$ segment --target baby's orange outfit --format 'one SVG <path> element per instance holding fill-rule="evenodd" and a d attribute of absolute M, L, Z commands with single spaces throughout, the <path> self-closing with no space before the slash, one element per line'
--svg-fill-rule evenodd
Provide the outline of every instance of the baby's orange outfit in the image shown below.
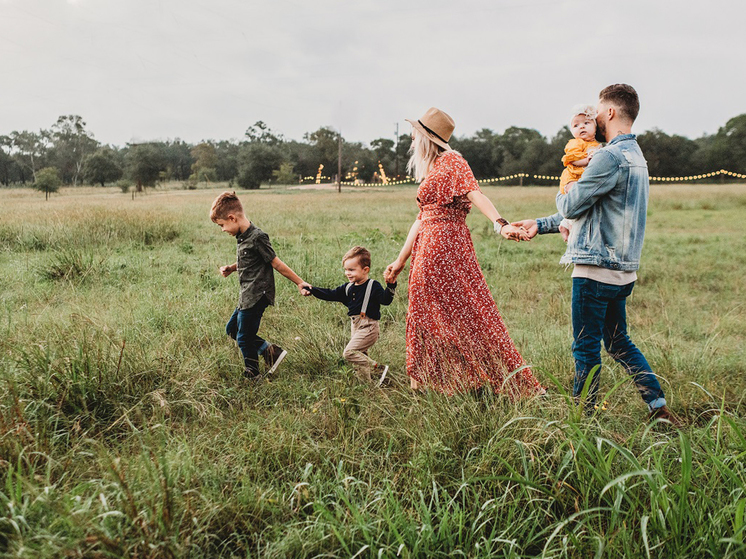
<path fill-rule="evenodd" d="M 560 190 L 562 194 L 566 194 L 566 184 L 578 181 L 582 175 L 586 167 L 572 165 L 571 163 L 588 157 L 588 149 L 600 146 L 600 143 L 594 140 L 588 141 L 578 138 L 572 138 L 565 146 L 565 154 L 562 159 L 562 163 L 566 166 L 560 178 Z"/>

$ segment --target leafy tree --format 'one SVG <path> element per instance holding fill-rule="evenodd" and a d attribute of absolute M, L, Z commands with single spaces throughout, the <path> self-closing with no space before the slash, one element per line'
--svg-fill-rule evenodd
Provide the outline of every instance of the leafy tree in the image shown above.
<path fill-rule="evenodd" d="M 393 140 L 386 138 L 379 138 L 374 140 L 370 144 L 375 156 L 376 164 L 380 162 L 388 174 L 393 177 L 395 174 L 395 143 Z"/>
<path fill-rule="evenodd" d="M 721 127 L 715 135 L 711 148 L 711 158 L 722 168 L 740 173 L 746 173 L 746 114 L 742 114 L 729 120 L 725 126 Z"/>
<path fill-rule="evenodd" d="M 28 171 L 35 180 L 37 169 L 42 167 L 47 158 L 49 149 L 49 133 L 43 130 L 38 133 L 27 131 L 18 132 L 14 130 L 10 135 L 13 157 L 21 171 L 20 181 L 26 183 L 27 175 L 23 171 Z"/>
<path fill-rule="evenodd" d="M 315 165 L 317 169 L 319 164 L 323 164 L 325 169 L 336 169 L 337 165 L 339 144 L 339 134 L 334 130 L 328 127 L 322 127 L 314 132 L 305 134 L 304 138 L 312 146 L 312 153 L 316 160 Z"/>
<path fill-rule="evenodd" d="M 235 178 L 238 174 L 238 159 L 239 145 L 233 142 L 224 141 L 211 142 L 215 149 L 216 159 L 216 180 L 221 181 L 229 181 Z"/>
<path fill-rule="evenodd" d="M 33 187 L 45 193 L 45 200 L 48 200 L 50 193 L 57 192 L 61 185 L 61 179 L 58 170 L 54 167 L 46 167 L 36 172 L 36 176 Z"/>
<path fill-rule="evenodd" d="M 494 149 L 494 133 L 488 129 L 482 129 L 476 133 L 473 137 L 453 137 L 449 143 L 452 148 L 460 152 L 468 162 L 474 174 L 477 179 L 491 178 L 499 175 L 500 167 L 497 156 L 498 151 Z"/>
<path fill-rule="evenodd" d="M 237 179 L 238 184 L 243 188 L 250 189 L 258 189 L 263 181 L 269 180 L 272 176 L 273 170 L 279 168 L 283 161 L 282 153 L 279 147 L 259 142 L 244 144 L 241 148 L 238 155 L 238 167 L 239 173 Z"/>
<path fill-rule="evenodd" d="M 276 183 L 284 185 L 297 183 L 297 175 L 294 173 L 292 164 L 287 162 L 281 164 L 279 169 L 272 171 L 272 176 Z"/>
<path fill-rule="evenodd" d="M 12 146 L 12 142 L 9 136 L 4 135 L 0 137 L 0 183 L 6 186 L 10 186 L 11 179 L 14 169 L 15 163 L 11 154 Z"/>
<path fill-rule="evenodd" d="M 254 125 L 250 126 L 245 133 L 246 140 L 252 143 L 260 143 L 275 146 L 284 142 L 282 135 L 274 133 L 263 121 L 257 121 Z"/>
<path fill-rule="evenodd" d="M 538 167 L 536 174 L 557 176 L 561 174 L 564 168 L 562 163 L 562 159 L 567 142 L 573 138 L 572 134 L 568 126 L 563 126 L 548 143 L 545 155 L 545 159 Z"/>
<path fill-rule="evenodd" d="M 138 191 L 143 186 L 154 186 L 161 176 L 166 170 L 167 163 L 162 150 L 162 146 L 154 143 L 146 143 L 142 144 L 131 144 L 126 154 L 127 176 L 138 185 Z"/>
<path fill-rule="evenodd" d="M 549 156 L 545 148 L 547 144 L 545 139 L 537 130 L 517 127 L 509 127 L 496 141 L 503 154 L 502 174 L 507 175 L 518 173 L 536 173 L 541 165 Z"/>
<path fill-rule="evenodd" d="M 282 144 L 282 154 L 283 160 L 292 163 L 296 172 L 305 177 L 315 175 L 319 164 L 318 160 L 311 145 L 305 142 L 292 141 L 288 141 Z"/>
<path fill-rule="evenodd" d="M 51 151 L 51 159 L 60 171 L 62 181 L 76 186 L 80 175 L 82 171 L 85 158 L 95 150 L 99 144 L 86 129 L 86 122 L 78 115 L 62 115 L 51 128 L 50 137 L 53 144 Z"/>
<path fill-rule="evenodd" d="M 191 149 L 191 157 L 196 161 L 191 165 L 192 174 L 189 179 L 205 182 L 214 181 L 216 177 L 216 169 L 218 160 L 215 148 L 211 143 L 202 142 Z"/>
<path fill-rule="evenodd" d="M 394 169 L 395 169 L 394 174 L 400 177 L 406 175 L 406 168 L 409 157 L 408 151 L 409 151 L 411 144 L 411 134 L 403 134 L 399 136 L 398 143 L 394 149 L 394 158 L 395 162 Z"/>
<path fill-rule="evenodd" d="M 108 147 L 104 147 L 87 156 L 84 162 L 82 174 L 83 178 L 92 184 L 101 184 L 102 188 L 108 182 L 114 182 L 120 179 L 123 175 L 123 169 L 114 150 Z"/>
<path fill-rule="evenodd" d="M 179 139 L 169 142 L 159 142 L 154 144 L 161 152 L 164 162 L 164 167 L 161 171 L 166 179 L 181 180 L 179 181 L 187 180 L 192 172 L 192 167 L 194 160 L 191 153 L 192 147 L 187 143 Z"/>
<path fill-rule="evenodd" d="M 697 144 L 693 141 L 682 136 L 675 135 L 671 136 L 658 129 L 653 129 L 638 136 L 639 145 L 648 163 L 648 169 L 651 176 L 670 176 L 685 175 L 696 172 L 692 165 L 692 156 L 697 150 Z"/>

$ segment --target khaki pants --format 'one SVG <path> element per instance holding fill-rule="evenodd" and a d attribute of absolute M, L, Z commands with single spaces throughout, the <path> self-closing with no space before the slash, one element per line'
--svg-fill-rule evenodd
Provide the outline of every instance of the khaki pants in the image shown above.
<path fill-rule="evenodd" d="M 371 369 L 377 363 L 367 355 L 367 350 L 373 346 L 379 337 L 379 321 L 366 317 L 356 315 L 351 318 L 351 338 L 343 353 L 343 357 L 352 364 L 355 369 L 357 378 L 366 382 L 371 381 Z"/>

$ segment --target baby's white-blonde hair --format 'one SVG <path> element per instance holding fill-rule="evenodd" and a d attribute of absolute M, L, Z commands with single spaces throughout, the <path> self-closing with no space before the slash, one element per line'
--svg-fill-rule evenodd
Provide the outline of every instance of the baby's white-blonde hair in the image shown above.
<path fill-rule="evenodd" d="M 579 115 L 583 115 L 594 121 L 597 116 L 597 110 L 595 106 L 587 104 L 580 104 L 573 107 L 571 116 L 570 121 Z"/>

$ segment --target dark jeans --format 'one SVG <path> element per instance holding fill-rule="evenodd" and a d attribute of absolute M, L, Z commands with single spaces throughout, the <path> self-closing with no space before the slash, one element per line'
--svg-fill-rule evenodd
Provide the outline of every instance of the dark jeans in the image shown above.
<path fill-rule="evenodd" d="M 269 344 L 257 334 L 263 314 L 269 303 L 267 297 L 263 297 L 254 306 L 248 309 L 236 309 L 226 325 L 226 334 L 236 341 L 244 359 L 245 368 L 253 374 L 258 374 L 259 370 L 258 363 L 258 354 L 266 348 Z"/>
<path fill-rule="evenodd" d="M 598 392 L 601 360 L 600 343 L 602 338 L 606 351 L 630 374 L 642 397 L 650 410 L 666 405 L 665 397 L 657 378 L 644 356 L 632 342 L 627 333 L 626 310 L 626 299 L 632 292 L 634 282 L 621 286 L 612 285 L 585 278 L 573 278 L 572 303 L 572 317 L 574 341 L 573 348 L 576 369 L 573 390 L 574 397 L 579 397 L 589 374 L 594 367 L 598 366 L 591 382 L 586 403 L 587 409 L 592 410 L 596 402 Z"/>

